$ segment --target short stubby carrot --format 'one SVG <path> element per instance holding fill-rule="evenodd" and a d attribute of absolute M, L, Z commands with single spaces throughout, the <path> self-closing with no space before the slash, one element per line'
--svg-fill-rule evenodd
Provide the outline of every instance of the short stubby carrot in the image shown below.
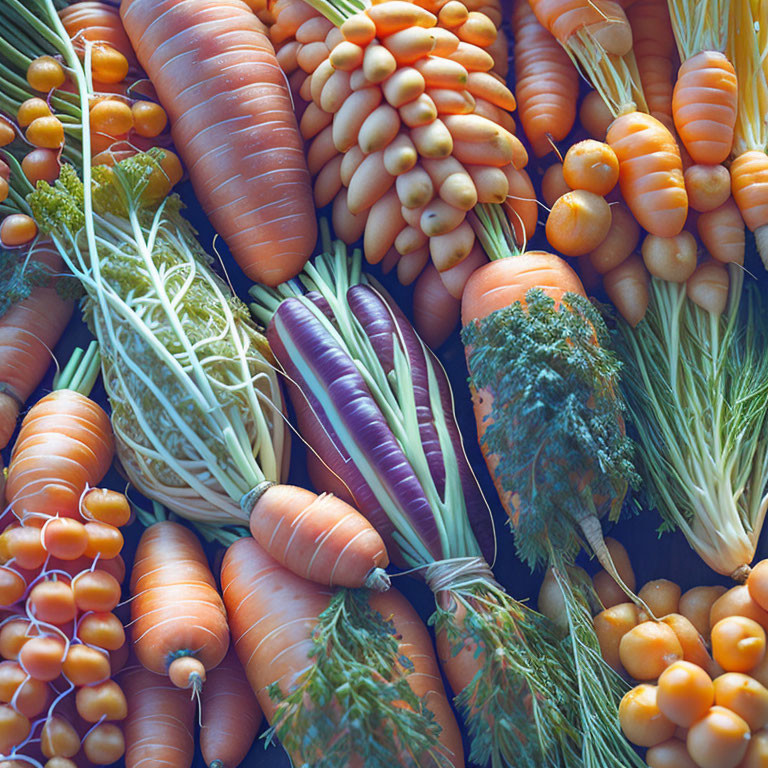
<path fill-rule="evenodd" d="M 6 446 L 15 427 L 20 408 L 40 383 L 52 361 L 52 350 L 58 341 L 72 315 L 74 304 L 59 295 L 55 286 L 33 286 L 28 297 L 10 307 L 0 318 L 0 447 Z M 53 274 L 61 272 L 63 268 L 62 259 L 51 243 L 37 245 L 31 255 L 32 259 L 42 265 Z"/>
<path fill-rule="evenodd" d="M 125 0 L 120 10 L 125 29 L 171 120 L 172 136 L 188 169 L 198 200 L 249 278 L 274 286 L 298 273 L 315 246 L 316 232 L 314 203 L 301 141 L 286 82 L 263 26 L 242 0 Z"/>
<path fill-rule="evenodd" d="M 718 51 L 705 50 L 687 59 L 680 67 L 674 89 L 672 107 L 675 127 L 682 141 L 694 162 L 704 164 L 716 164 L 725 161 L 731 153 L 734 137 L 734 127 L 736 122 L 738 93 L 736 75 L 733 65 L 724 54 Z"/>
<path fill-rule="evenodd" d="M 128 702 L 128 715 L 124 723 L 126 741 L 125 768 L 142 768 L 161 765 L 167 768 L 190 768 L 193 762 L 195 745 L 194 731 L 195 703 L 188 693 L 172 685 L 165 676 L 153 673 L 138 664 L 125 669 L 119 678 Z"/>
<path fill-rule="evenodd" d="M 680 152 L 673 136 L 661 122 L 650 115 L 635 111 L 619 115 L 609 128 L 605 141 L 614 149 L 619 161 L 619 182 L 622 195 L 638 222 L 650 233 L 664 237 L 673 237 L 681 231 L 687 218 L 688 204 Z"/>
<path fill-rule="evenodd" d="M 218 665 L 226 654 L 229 644 L 229 634 L 224 607 L 200 543 L 190 530 L 174 522 L 162 521 L 153 525 L 143 533 L 136 552 L 130 584 L 134 651 L 139 661 L 153 673 L 169 676 L 175 685 L 199 690 L 203 685 L 206 671 Z"/>
<path fill-rule="evenodd" d="M 26 415 L 11 455 L 6 488 L 6 498 L 19 518 L 37 514 L 78 517 L 81 497 L 87 486 L 97 486 L 111 465 L 114 452 L 114 440 L 109 418 L 103 409 L 95 401 L 73 390 L 62 389 L 54 391 L 37 402 Z"/>
<path fill-rule="evenodd" d="M 735 158 L 730 167 L 732 195 L 739 208 L 747 226 L 753 232 L 768 223 L 768 156 L 764 151 L 752 150 L 744 153 Z"/>
<path fill-rule="evenodd" d="M 514 7 L 512 19 L 514 34 L 515 95 L 523 130 L 537 156 L 541 156 L 553 150 L 553 143 L 565 138 L 573 126 L 576 114 L 576 104 L 579 87 L 578 73 L 564 49 L 538 21 L 532 11 L 528 0 L 517 0 Z"/>
<path fill-rule="evenodd" d="M 380 590 L 388 589 L 389 579 L 383 570 L 389 562 L 384 542 L 371 523 L 352 506 L 330 494 L 318 495 L 306 489 L 287 485 L 272 485 L 261 493 L 251 513 L 250 528 L 252 535 L 276 559 L 291 570 L 304 578 L 333 586 L 364 587 Z"/>

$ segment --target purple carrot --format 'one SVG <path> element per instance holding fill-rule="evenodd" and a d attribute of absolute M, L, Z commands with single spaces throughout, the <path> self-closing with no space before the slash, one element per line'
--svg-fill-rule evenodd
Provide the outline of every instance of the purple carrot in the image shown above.
<path fill-rule="evenodd" d="M 441 541 L 430 504 L 408 461 L 362 376 L 345 349 L 336 342 L 309 308 L 299 299 L 289 298 L 280 305 L 268 327 L 267 336 L 275 356 L 305 393 L 313 391 L 320 402 L 312 404 L 316 414 L 323 414 L 321 422 L 334 437 L 334 444 L 342 448 L 341 431 L 346 432 L 390 498 L 402 513 L 415 534 L 435 559 L 443 558 Z M 380 531 L 379 524 L 383 512 L 378 503 L 372 506 L 365 503 L 347 469 L 353 462 L 348 461 L 336 471 L 353 491 L 361 510 Z M 327 428 L 333 424 L 333 432 Z"/>

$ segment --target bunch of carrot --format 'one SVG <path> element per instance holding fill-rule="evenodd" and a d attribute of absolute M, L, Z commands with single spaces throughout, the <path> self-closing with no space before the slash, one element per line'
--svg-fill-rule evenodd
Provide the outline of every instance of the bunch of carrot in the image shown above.
<path fill-rule="evenodd" d="M 650 768 L 750 768 L 762 765 L 768 752 L 768 663 L 765 655 L 768 620 L 765 577 L 768 572 L 768 560 L 756 564 L 745 584 L 728 590 L 720 586 L 696 586 L 682 594 L 680 586 L 663 578 L 649 582 L 638 591 L 651 615 L 624 600 L 603 580 L 600 592 L 604 609 L 593 618 L 606 662 L 638 684 L 624 696 L 619 708 L 619 718 L 626 736 L 636 745 L 647 748 L 645 760 Z M 623 557 L 622 568 L 625 579 L 635 581 L 629 560 Z"/>
<path fill-rule="evenodd" d="M 111 464 L 114 445 L 107 415 L 87 394 L 99 361 L 90 354 L 66 367 L 55 391 L 38 402 L 27 414 L 11 455 L 5 492 L 8 500 L 0 542 L 3 564 L 0 573 L 0 602 L 7 609 L 0 629 L 0 692 L 2 720 L 0 751 L 5 759 L 41 765 L 46 760 L 61 768 L 72 766 L 82 757 L 99 766 L 113 763 L 123 755 L 125 745 L 120 723 L 126 716 L 126 699 L 119 685 L 112 679 L 124 663 L 128 652 L 123 624 L 113 612 L 120 602 L 125 566 L 120 554 L 124 542 L 120 528 L 130 520 L 129 501 L 120 493 L 96 487 Z"/>
<path fill-rule="evenodd" d="M 514 123 L 508 113 L 516 102 L 497 73 L 506 59 L 504 39 L 496 32 L 501 13 L 492 5 L 477 11 L 460 2 L 415 5 L 399 0 L 361 8 L 357 14 L 320 4 L 316 5 L 337 27 L 305 10 L 307 31 L 317 29 L 325 38 L 304 44 L 297 39 L 290 42 L 283 57 L 300 74 L 305 69 L 313 73 L 300 86 L 306 103 L 300 124 L 304 138 L 313 140 L 308 148 L 308 168 L 315 177 L 315 197 L 318 207 L 332 202 L 335 233 L 349 244 L 363 235 L 365 258 L 390 270 L 396 263 L 399 280 L 407 285 L 418 277 L 430 257 L 443 275 L 464 261 L 472 251 L 475 237 L 464 215 L 479 201 L 504 202 L 514 185 L 525 184 L 525 152 L 513 135 Z M 291 28 L 278 14 L 275 26 L 277 40 Z M 463 288 L 460 284 L 448 277 L 445 285 L 453 293 Z M 284 16 L 292 13 L 297 3 L 285 5 Z M 294 33 L 305 40 L 304 28 Z"/>

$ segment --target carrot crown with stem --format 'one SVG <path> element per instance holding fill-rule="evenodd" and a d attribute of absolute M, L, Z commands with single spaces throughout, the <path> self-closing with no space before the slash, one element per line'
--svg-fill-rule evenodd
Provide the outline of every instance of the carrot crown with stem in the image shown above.
<path fill-rule="evenodd" d="M 765 406 L 768 395 L 768 336 L 763 299 L 755 285 L 743 286 L 743 268 L 731 264 L 728 309 L 720 316 L 713 315 L 687 299 L 685 285 L 652 278 L 651 299 L 645 318 L 634 329 L 619 318 L 616 342 L 625 365 L 622 384 L 631 418 L 639 438 L 639 451 L 648 508 L 657 508 L 664 520 L 661 530 L 680 529 L 706 563 L 720 574 L 736 576 L 753 558 L 768 504 L 768 429 Z"/>
<path fill-rule="evenodd" d="M 54 390 L 61 390 L 65 389 L 77 392 L 82 395 L 88 397 L 100 372 L 101 360 L 97 341 L 92 341 L 85 351 L 79 347 L 75 349 L 66 365 L 54 377 L 53 386 Z"/>
<path fill-rule="evenodd" d="M 734 136 L 734 155 L 738 156 L 750 150 L 759 150 L 765 152 L 768 148 L 768 128 L 765 117 L 768 112 L 768 74 L 765 63 L 768 52 L 768 8 L 765 3 L 759 3 L 748 0 L 734 0 L 730 14 L 727 55 L 734 65 L 739 84 L 737 117 Z"/>

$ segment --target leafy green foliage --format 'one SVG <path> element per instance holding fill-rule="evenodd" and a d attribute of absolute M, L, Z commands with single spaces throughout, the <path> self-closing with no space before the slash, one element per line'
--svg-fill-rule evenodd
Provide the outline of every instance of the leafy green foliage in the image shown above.
<path fill-rule="evenodd" d="M 276 736 L 290 753 L 304 761 L 296 768 L 334 768 L 348 763 L 352 754 L 367 768 L 427 768 L 451 765 L 439 743 L 440 728 L 422 697 L 416 697 L 405 677 L 413 668 L 413 663 L 399 652 L 395 627 L 391 619 L 383 617 L 369 605 L 366 590 L 340 590 L 332 597 L 328 607 L 320 616 L 312 637 L 311 665 L 291 691 L 281 691 L 277 682 L 268 688 L 269 695 L 278 705 L 272 725 L 265 737 L 270 740 Z"/>
<path fill-rule="evenodd" d="M 571 661 L 549 620 L 509 597 L 500 587 L 487 580 L 479 580 L 442 592 L 444 607 L 439 607 L 430 620 L 438 633 L 445 632 L 453 656 L 468 648 L 480 662 L 473 680 L 456 698 L 456 703 L 464 715 L 471 740 L 470 760 L 478 765 L 490 765 L 495 768 L 508 765 L 517 768 L 555 768 L 580 766 L 578 747 L 580 736 L 569 717 L 576 693 L 571 674 Z"/>
<path fill-rule="evenodd" d="M 39 262 L 33 259 L 27 259 L 27 251 L 21 252 L 17 250 L 7 251 L 0 248 L 0 318 L 11 308 L 10 307 L 28 298 L 33 287 L 50 285 L 52 278 L 49 270 Z"/>
<path fill-rule="evenodd" d="M 547 563 L 550 543 L 555 551 L 574 554 L 578 548 L 578 522 L 591 513 L 618 515 L 628 483 L 636 480 L 631 461 L 634 447 L 625 434 L 618 388 L 619 362 L 607 346 L 609 339 L 603 319 L 586 298 L 566 293 L 559 307 L 538 288 L 527 292 L 525 308 L 518 302 L 466 327 L 461 335 L 468 351 L 469 382 L 475 390 L 487 389 L 493 396 L 490 420 L 482 439 L 485 450 L 500 457 L 495 476 L 504 490 L 512 495 L 517 519 L 514 523 L 516 548 L 521 558 L 532 566 Z"/>
<path fill-rule="evenodd" d="M 644 507 L 658 509 L 664 521 L 662 530 L 680 528 L 699 555 L 717 572 L 729 574 L 753 557 L 768 499 L 764 494 L 768 485 L 768 423 L 765 405 L 768 394 L 768 319 L 766 306 L 756 285 L 743 288 L 743 270 L 735 264 L 731 270 L 729 309 L 717 318 L 688 300 L 683 286 L 656 279 L 651 280 L 651 300 L 644 319 L 634 329 L 619 319 L 615 343 L 625 363 L 622 384 L 634 428 L 638 435 L 640 466 L 644 479 Z"/>

